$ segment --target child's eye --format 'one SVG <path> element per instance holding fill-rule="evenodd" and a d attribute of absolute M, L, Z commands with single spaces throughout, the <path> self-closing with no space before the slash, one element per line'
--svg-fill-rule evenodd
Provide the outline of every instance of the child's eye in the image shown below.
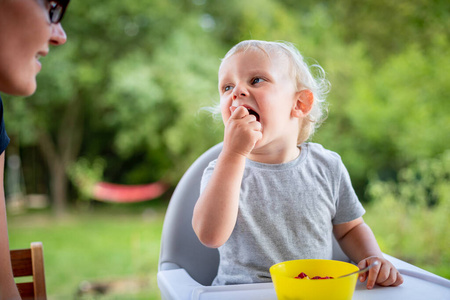
<path fill-rule="evenodd" d="M 257 78 L 252 79 L 252 84 L 255 84 L 265 81 L 263 78 L 255 77 Z"/>
<path fill-rule="evenodd" d="M 232 89 L 232 86 L 228 86 L 230 85 L 226 86 L 223 88 L 224 92 L 229 91 Z"/>

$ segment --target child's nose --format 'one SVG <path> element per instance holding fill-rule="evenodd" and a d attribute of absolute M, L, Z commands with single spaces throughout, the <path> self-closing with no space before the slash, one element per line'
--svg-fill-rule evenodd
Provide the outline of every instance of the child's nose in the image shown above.
<path fill-rule="evenodd" d="M 244 97 L 248 96 L 248 92 L 244 89 L 239 87 L 235 87 L 233 91 L 233 100 L 237 99 L 239 97 Z"/>

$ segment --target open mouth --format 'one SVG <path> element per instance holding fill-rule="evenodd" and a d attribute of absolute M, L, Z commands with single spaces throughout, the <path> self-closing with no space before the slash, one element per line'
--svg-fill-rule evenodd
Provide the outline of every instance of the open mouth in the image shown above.
<path fill-rule="evenodd" d="M 248 111 L 250 115 L 254 115 L 259 123 L 260 120 L 260 117 L 258 113 L 253 110 L 248 108 Z"/>

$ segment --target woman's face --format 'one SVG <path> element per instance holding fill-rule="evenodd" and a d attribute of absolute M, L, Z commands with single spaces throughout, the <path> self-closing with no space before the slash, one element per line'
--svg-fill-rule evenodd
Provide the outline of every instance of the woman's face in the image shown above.
<path fill-rule="evenodd" d="M 50 45 L 60 45 L 66 43 L 66 35 L 60 24 L 52 24 L 49 19 L 49 0 L 0 0 L 0 91 L 9 94 L 27 96 L 33 94 L 36 88 L 36 76 L 41 69 L 41 64 L 39 58 L 48 55 Z"/>

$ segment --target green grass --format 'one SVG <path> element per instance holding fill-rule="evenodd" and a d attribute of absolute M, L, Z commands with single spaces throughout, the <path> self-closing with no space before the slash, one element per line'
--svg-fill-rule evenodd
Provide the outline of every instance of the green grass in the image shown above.
<path fill-rule="evenodd" d="M 74 212 L 61 219 L 54 218 L 51 214 L 47 212 L 8 216 L 10 247 L 12 249 L 29 247 L 31 241 L 43 241 L 47 292 L 49 300 L 70 299 L 160 299 L 156 281 L 157 268 L 160 246 L 160 240 L 165 206 L 153 206 L 147 210 L 140 212 L 133 211 L 123 212 L 119 209 L 110 209 L 91 212 Z M 114 290 L 104 295 L 87 294 L 76 297 L 80 284 L 87 281 L 92 283 L 101 282 L 114 282 L 113 286 Z"/>

